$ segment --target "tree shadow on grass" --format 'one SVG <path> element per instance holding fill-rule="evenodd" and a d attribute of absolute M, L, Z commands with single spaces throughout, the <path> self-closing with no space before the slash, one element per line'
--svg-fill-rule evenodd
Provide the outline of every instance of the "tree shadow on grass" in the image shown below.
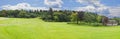
<path fill-rule="evenodd" d="M 76 26 L 82 26 L 93 27 L 116 27 L 114 26 L 107 26 L 100 24 L 93 24 L 81 23 L 76 24 L 78 23 L 66 23 L 68 24 Z"/>

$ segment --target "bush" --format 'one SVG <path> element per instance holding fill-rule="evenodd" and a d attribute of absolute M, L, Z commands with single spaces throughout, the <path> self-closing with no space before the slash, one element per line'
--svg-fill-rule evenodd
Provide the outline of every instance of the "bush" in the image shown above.
<path fill-rule="evenodd" d="M 93 23 L 92 26 L 102 26 L 102 24 L 100 23 Z"/>

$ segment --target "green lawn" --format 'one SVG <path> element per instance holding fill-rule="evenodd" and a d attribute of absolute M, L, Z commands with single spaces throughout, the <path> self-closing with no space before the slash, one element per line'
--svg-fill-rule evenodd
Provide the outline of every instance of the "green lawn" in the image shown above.
<path fill-rule="evenodd" d="M 45 22 L 37 18 L 28 19 L 20 18 L 0 18 L 0 39 L 120 39 L 120 26 L 110 27 L 95 27 L 82 25 L 78 25 L 68 24 L 64 22 Z"/>

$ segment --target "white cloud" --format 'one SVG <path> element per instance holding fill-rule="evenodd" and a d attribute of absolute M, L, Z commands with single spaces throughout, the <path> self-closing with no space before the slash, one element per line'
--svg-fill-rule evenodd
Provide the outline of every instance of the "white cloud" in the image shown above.
<path fill-rule="evenodd" d="M 29 7 L 31 6 L 27 3 L 20 3 L 18 4 L 13 6 L 11 5 L 3 5 L 2 8 L 5 9 L 10 10 L 8 9 L 12 10 L 21 9 L 27 8 L 25 7 Z"/>
<path fill-rule="evenodd" d="M 92 5 L 96 7 L 100 7 L 104 5 L 102 4 L 101 4 L 99 0 L 78 0 L 76 1 L 84 5 Z"/>
<path fill-rule="evenodd" d="M 99 2 L 101 1 L 99 0 L 77 0 L 78 3 L 79 1 L 79 3 L 87 6 L 91 6 L 96 8 L 100 10 L 108 8 Z"/>
<path fill-rule="evenodd" d="M 111 16 L 120 17 L 120 7 L 113 7 L 115 8 L 111 7 L 109 10 L 110 14 L 108 15 Z"/>
<path fill-rule="evenodd" d="M 105 5 L 100 3 L 100 0 L 77 0 L 78 3 L 79 1 L 79 3 L 87 6 L 83 7 L 79 7 L 75 9 L 80 10 L 86 11 L 85 10 L 87 11 L 94 12 L 94 11 L 101 15 L 104 15 L 110 17 L 120 17 L 120 6 L 119 5 L 117 6 L 112 7 L 110 6 L 105 6 Z M 89 6 L 91 7 L 88 7 Z"/>
<path fill-rule="evenodd" d="M 63 7 L 62 6 L 62 2 L 63 4 L 62 0 L 44 0 L 44 4 L 50 7 L 57 8 Z"/>
<path fill-rule="evenodd" d="M 84 7 L 80 7 L 76 8 L 77 10 L 82 11 L 80 10 L 85 11 L 92 12 L 96 12 L 101 15 L 106 13 L 103 13 L 108 9 L 110 8 L 100 3 L 100 0 L 77 0 L 77 2 L 79 2 L 81 4 L 86 5 Z"/>
<path fill-rule="evenodd" d="M 97 8 L 93 6 L 89 5 L 88 6 L 82 7 L 77 7 L 73 10 L 80 11 L 85 11 L 92 12 L 96 12 L 103 13 L 101 12 L 108 9 L 108 7 L 99 7 Z"/>
<path fill-rule="evenodd" d="M 49 8 L 45 7 L 32 7 L 30 4 L 26 3 L 20 3 L 16 5 L 3 5 L 1 8 L 5 10 L 22 10 L 20 9 L 29 10 L 49 10 Z M 53 10 L 62 10 L 59 8 L 53 8 Z"/>
<path fill-rule="evenodd" d="M 16 5 L 4 5 L 3 4 L 2 9 L 7 10 L 19 10 L 23 9 L 28 10 L 40 10 L 40 9 L 44 10 L 48 10 L 48 8 L 44 7 L 32 7 L 30 4 L 26 3 L 20 3 Z"/>
<path fill-rule="evenodd" d="M 75 10 L 78 11 L 83 11 L 94 12 L 95 8 L 94 6 L 88 6 L 84 7 L 76 7 Z"/>

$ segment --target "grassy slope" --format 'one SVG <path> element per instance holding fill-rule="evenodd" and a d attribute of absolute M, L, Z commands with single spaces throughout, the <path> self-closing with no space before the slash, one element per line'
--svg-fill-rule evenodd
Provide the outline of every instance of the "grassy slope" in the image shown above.
<path fill-rule="evenodd" d="M 64 23 L 54 22 L 44 22 L 38 19 L 26 19 L 14 18 L 10 18 L 8 19 L 0 20 L 0 39 L 120 39 L 120 28 L 119 26 L 113 27 L 93 27 L 78 25 L 73 25 Z"/>

